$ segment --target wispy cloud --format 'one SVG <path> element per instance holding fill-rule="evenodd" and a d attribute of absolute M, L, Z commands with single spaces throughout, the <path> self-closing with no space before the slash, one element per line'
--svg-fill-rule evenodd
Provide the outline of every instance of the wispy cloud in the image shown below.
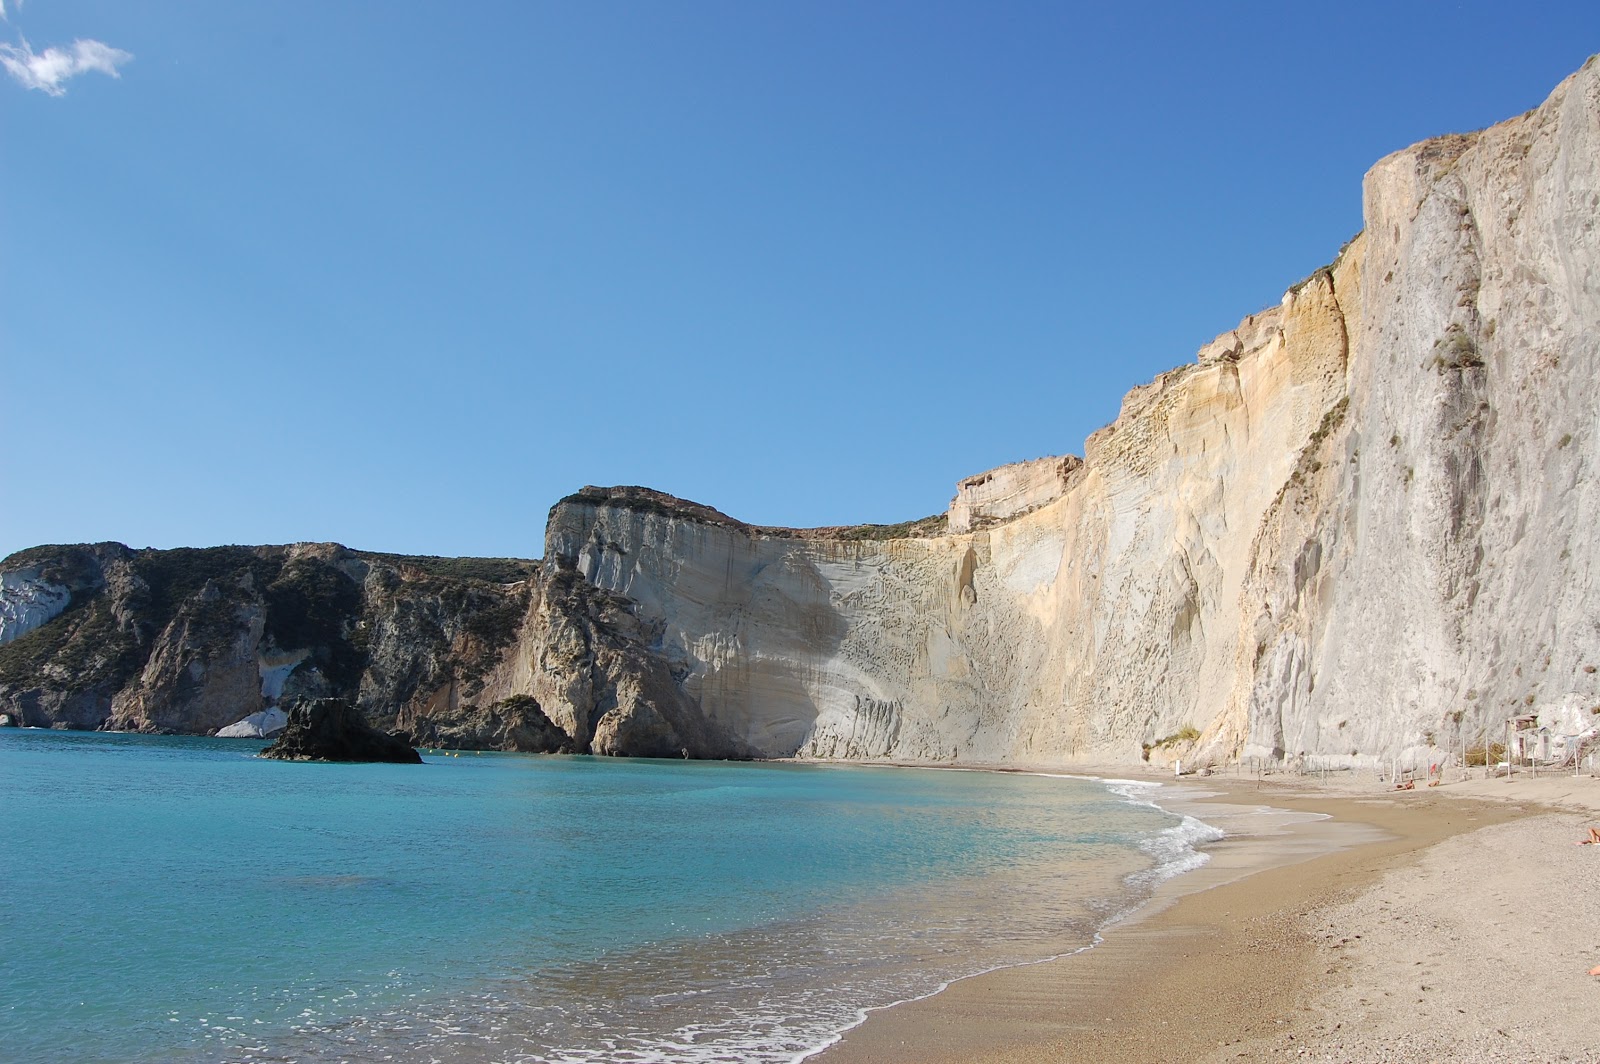
<path fill-rule="evenodd" d="M 92 39 L 78 39 L 67 49 L 50 47 L 36 54 L 24 38 L 20 45 L 0 44 L 0 63 L 13 79 L 29 89 L 37 89 L 53 96 L 62 96 L 66 90 L 65 83 L 73 77 L 91 71 L 97 71 L 115 77 L 120 77 L 118 67 L 134 58 L 132 54 Z"/>

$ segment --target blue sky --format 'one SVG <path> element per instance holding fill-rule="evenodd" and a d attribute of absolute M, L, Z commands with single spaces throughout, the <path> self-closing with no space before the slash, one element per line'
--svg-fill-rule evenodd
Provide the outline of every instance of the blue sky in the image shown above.
<path fill-rule="evenodd" d="M 1085 436 L 1115 417 L 1120 398 L 1325 263 L 1360 226 L 1360 175 L 1382 155 L 1428 136 L 1481 127 L 1532 107 L 1600 46 L 1600 3 L 1551 1 L 1520 14 L 1504 3 L 1193 4 L 941 3 L 173 3 L 4 0 L 0 58 L 0 555 L 36 543 L 111 539 L 156 546 L 325 540 L 407 553 L 539 556 L 548 507 L 583 484 L 645 483 L 769 525 L 892 522 L 943 510 L 958 478 L 1010 461 L 1081 450 Z"/>

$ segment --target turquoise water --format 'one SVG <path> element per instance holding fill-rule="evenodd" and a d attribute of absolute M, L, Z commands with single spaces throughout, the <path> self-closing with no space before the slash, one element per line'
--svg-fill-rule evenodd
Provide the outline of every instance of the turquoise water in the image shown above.
<path fill-rule="evenodd" d="M 487 755 L 430 756 L 419 766 L 289 764 L 259 760 L 251 741 L 0 730 L 0 1059 L 36 1061 L 789 1061 L 801 1058 L 872 1008 L 935 991 L 948 979 L 1083 948 L 1106 921 L 1139 901 L 1155 877 L 1191 858 L 1179 819 L 1097 782 L 1071 778 L 876 768 Z"/>

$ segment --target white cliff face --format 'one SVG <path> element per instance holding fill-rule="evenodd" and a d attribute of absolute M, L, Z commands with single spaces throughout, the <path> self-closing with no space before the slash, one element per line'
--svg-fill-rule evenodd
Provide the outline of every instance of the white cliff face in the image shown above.
<path fill-rule="evenodd" d="M 1600 106 L 1600 64 L 1592 60 L 1532 113 L 1470 136 L 1428 142 L 1381 160 L 1366 180 L 1366 310 L 1354 332 L 1349 411 L 1341 428 L 1322 443 L 1315 468 L 1263 527 L 1264 553 L 1248 586 L 1261 660 L 1245 693 L 1250 751 L 1331 760 L 1372 751 L 1423 752 L 1502 732 L 1506 717 L 1560 704 L 1600 705 L 1593 667 L 1600 664 L 1600 624 L 1596 612 L 1596 523 L 1600 516 Z"/>
<path fill-rule="evenodd" d="M 285 685 L 290 676 L 311 654 L 306 648 L 292 651 L 259 654 L 257 665 L 260 681 L 260 696 L 268 705 L 275 705 L 283 696 Z"/>
<path fill-rule="evenodd" d="M 38 566 L 14 571 L 0 572 L 0 645 L 10 642 L 50 621 L 65 610 L 71 599 L 70 589 L 44 579 Z"/>
<path fill-rule="evenodd" d="M 1032 511 L 1064 495 L 1072 475 L 1083 465 L 1076 456 L 1047 457 L 1008 465 L 960 481 L 947 514 L 949 532 L 961 533 Z"/>
<path fill-rule="evenodd" d="M 1340 310 L 1331 276 L 1319 275 L 1268 315 L 1274 324 L 1233 357 L 1175 371 L 1130 395 L 1118 423 L 1091 439 L 1088 458 L 1055 501 L 976 533 L 879 542 L 778 534 L 623 499 L 572 499 L 556 507 L 547 536 L 548 556 L 573 565 L 593 584 L 629 597 L 683 686 L 713 719 L 768 755 L 990 761 L 1139 756 L 1140 743 L 1212 722 L 1234 675 L 1239 588 L 1248 570 L 1250 539 L 1230 530 L 1256 527 L 1290 472 L 1295 456 L 1342 394 L 1346 361 Z"/>
<path fill-rule="evenodd" d="M 547 534 L 547 557 L 631 601 L 641 643 L 710 719 L 765 755 L 1048 762 L 1096 759 L 1211 759 L 1251 756 L 1329 763 L 1431 753 L 1495 731 L 1512 712 L 1600 707 L 1594 547 L 1600 501 L 1600 63 L 1591 62 L 1536 111 L 1476 135 L 1432 141 L 1382 160 L 1366 178 L 1366 230 L 1327 268 L 1201 350 L 1199 359 L 1129 393 L 1117 422 L 1089 438 L 1083 462 L 1042 459 L 964 481 L 950 514 L 950 535 L 885 541 L 751 528 L 708 509 L 648 493 L 587 491 L 557 506 Z M 521 653 L 514 685 L 549 693 L 572 683 L 534 647 Z"/>

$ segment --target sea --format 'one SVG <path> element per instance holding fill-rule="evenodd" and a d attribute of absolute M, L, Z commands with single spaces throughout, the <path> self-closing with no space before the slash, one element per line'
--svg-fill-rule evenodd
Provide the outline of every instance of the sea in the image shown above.
<path fill-rule="evenodd" d="M 798 1062 L 821 1051 L 873 1011 L 936 993 L 956 979 L 1090 949 L 1105 926 L 1139 907 L 1161 880 L 1203 862 L 1194 845 L 1219 834 L 1205 824 L 1161 810 L 1156 784 L 1039 774 L 781 763 L 735 763 L 429 752 L 420 766 L 288 763 L 258 759 L 260 741 L 0 729 L 0 1060 L 44 1063 L 539 1062 L 629 1064 Z"/>

